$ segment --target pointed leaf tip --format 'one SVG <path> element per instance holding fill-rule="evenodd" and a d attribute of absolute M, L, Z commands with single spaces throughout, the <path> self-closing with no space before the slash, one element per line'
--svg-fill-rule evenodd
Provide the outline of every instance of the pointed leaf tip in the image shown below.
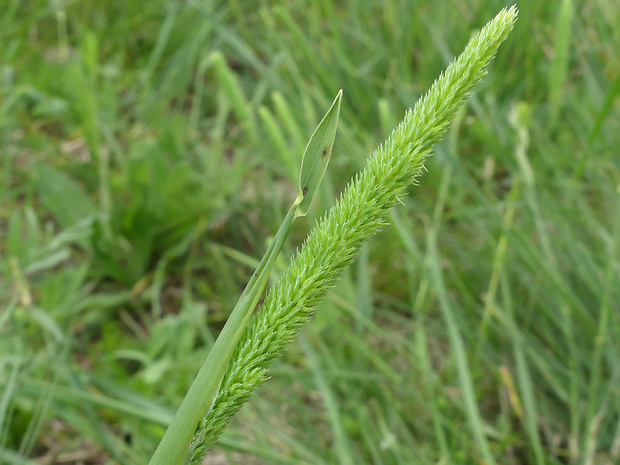
<path fill-rule="evenodd" d="M 343 92 L 341 88 L 335 98 L 331 106 L 313 133 L 308 143 L 303 157 L 300 175 L 299 194 L 296 203 L 298 204 L 296 216 L 305 216 L 309 210 L 312 200 L 318 189 L 324 175 L 331 156 L 339 119 L 340 108 Z"/>

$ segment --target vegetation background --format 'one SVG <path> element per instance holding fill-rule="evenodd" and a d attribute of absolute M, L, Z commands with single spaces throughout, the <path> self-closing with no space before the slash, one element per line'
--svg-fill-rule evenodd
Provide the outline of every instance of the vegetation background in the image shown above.
<path fill-rule="evenodd" d="M 345 89 L 340 124 L 328 177 L 308 219 L 297 222 L 271 283 L 312 226 L 380 142 L 478 29 L 508 2 L 468 1 L 199 1 L 1 0 L 0 26 L 0 464 L 146 464 L 183 395 L 296 193 L 297 172 L 307 139 L 339 89 Z M 275 364 L 270 382 L 242 410 L 206 464 L 489 464 L 488 453 L 500 464 L 611 464 L 620 462 L 620 96 L 620 3 L 613 0 L 522 1 L 517 26 L 501 49 L 488 76 L 428 165 L 429 172 L 392 215 L 391 224 L 364 249 L 359 259 L 283 359 Z"/>

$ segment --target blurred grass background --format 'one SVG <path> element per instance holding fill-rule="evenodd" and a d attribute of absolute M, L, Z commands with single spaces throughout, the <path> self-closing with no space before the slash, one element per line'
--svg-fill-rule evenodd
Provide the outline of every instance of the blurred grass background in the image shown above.
<path fill-rule="evenodd" d="M 174 411 L 294 196 L 300 159 L 308 137 L 340 87 L 344 89 L 340 129 L 324 188 L 308 219 L 297 223 L 273 280 L 312 226 L 367 157 L 478 29 L 507 3 L 476 0 L 426 1 L 181 1 L 3 0 L 0 15 L 0 275 L 0 464 L 146 464 Z M 488 76 L 428 165 L 429 172 L 393 214 L 390 227 L 371 242 L 287 355 L 274 366 L 271 381 L 247 404 L 205 463 L 358 464 L 611 464 L 620 462 L 620 158 L 620 4 L 613 0 L 522 1 L 518 24 L 497 57 Z"/>

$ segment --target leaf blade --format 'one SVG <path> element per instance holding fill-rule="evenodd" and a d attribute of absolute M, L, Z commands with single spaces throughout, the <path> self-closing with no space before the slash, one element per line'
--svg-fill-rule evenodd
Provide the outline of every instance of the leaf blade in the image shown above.
<path fill-rule="evenodd" d="M 297 211 L 296 216 L 305 216 L 309 209 L 327 168 L 332 152 L 339 119 L 340 108 L 343 92 L 341 88 L 332 104 L 310 138 L 303 156 L 300 174 L 299 189 L 299 194 L 296 201 L 297 205 Z"/>

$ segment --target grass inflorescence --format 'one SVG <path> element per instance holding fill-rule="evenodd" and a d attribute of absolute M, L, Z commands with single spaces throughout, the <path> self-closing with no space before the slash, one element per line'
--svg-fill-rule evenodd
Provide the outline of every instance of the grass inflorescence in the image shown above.
<path fill-rule="evenodd" d="M 231 418 L 257 387 L 266 380 L 268 367 L 298 333 L 301 327 L 310 317 L 329 289 L 335 285 L 345 269 L 358 254 L 362 245 L 385 225 L 389 212 L 405 194 L 405 189 L 423 173 L 425 158 L 431 155 L 433 147 L 446 131 L 459 110 L 486 73 L 488 65 L 512 29 L 517 16 L 516 7 L 504 10 L 471 39 L 464 51 L 435 82 L 426 95 L 422 97 L 388 138 L 369 159 L 366 167 L 343 192 L 337 203 L 315 227 L 274 289 L 268 293 L 262 308 L 246 330 L 223 381 L 213 406 L 197 433 L 192 463 L 198 463 L 208 448 L 214 444 Z"/>

